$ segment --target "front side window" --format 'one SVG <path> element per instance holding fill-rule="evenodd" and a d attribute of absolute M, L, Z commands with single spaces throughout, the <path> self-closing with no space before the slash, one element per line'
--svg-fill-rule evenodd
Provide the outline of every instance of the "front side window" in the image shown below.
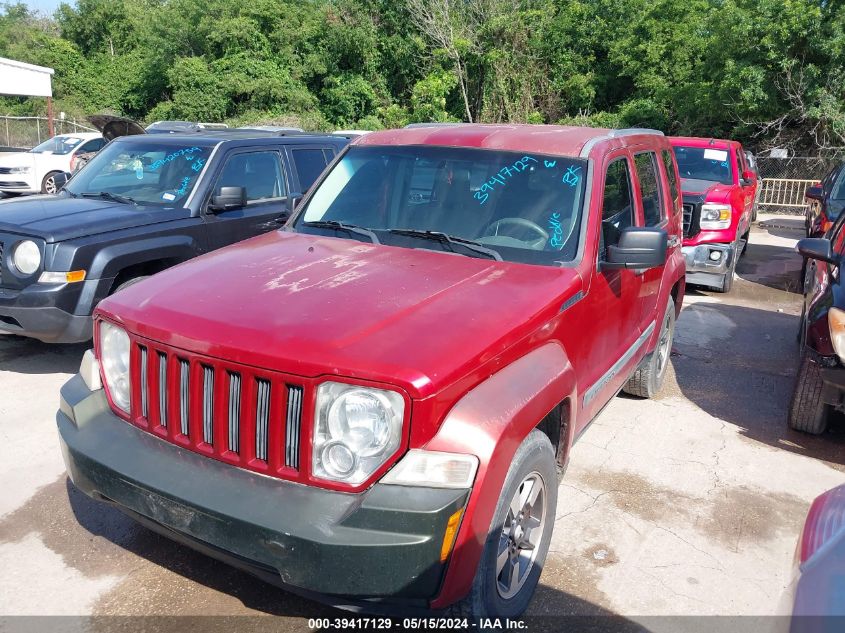
<path fill-rule="evenodd" d="M 645 226 L 658 226 L 666 216 L 658 172 L 656 156 L 654 152 L 646 152 L 635 155 L 635 165 L 640 186 L 644 214 Z"/>
<path fill-rule="evenodd" d="M 70 153 L 83 142 L 83 139 L 78 137 L 60 135 L 43 142 L 30 150 L 30 153 L 43 154 L 65 155 Z"/>
<path fill-rule="evenodd" d="M 608 167 L 605 178 L 602 208 L 602 226 L 600 251 L 602 258 L 605 258 L 607 246 L 618 244 L 621 233 L 624 229 L 634 225 L 634 220 L 632 200 L 631 179 L 627 160 L 623 157 L 612 162 Z"/>
<path fill-rule="evenodd" d="M 74 196 L 110 198 L 117 201 L 170 207 L 183 205 L 192 191 L 213 148 L 188 144 L 164 143 L 150 139 L 139 142 L 115 140 L 98 152 L 84 168 L 69 181 L 64 190 Z"/>
<path fill-rule="evenodd" d="M 845 168 L 842 168 L 831 190 L 831 199 L 837 201 L 845 201 Z"/>
<path fill-rule="evenodd" d="M 219 194 L 221 187 L 232 187 L 239 186 L 245 188 L 248 202 L 278 199 L 286 195 L 285 183 L 281 170 L 280 155 L 275 151 L 260 151 L 235 154 L 228 159 L 214 188 L 215 193 Z"/>
<path fill-rule="evenodd" d="M 106 143 L 105 139 L 100 138 L 91 140 L 83 144 L 79 149 L 79 153 L 90 152 L 95 152 L 100 150 Z"/>
<path fill-rule="evenodd" d="M 581 159 L 478 149 L 424 146 L 368 147 L 351 147 L 324 179 L 294 223 L 294 230 L 308 232 L 330 231 L 334 236 L 361 238 L 361 234 L 331 229 L 328 223 L 341 223 L 367 229 L 382 243 L 404 247 L 449 250 L 472 256 L 486 256 L 511 261 L 549 265 L 572 260 L 577 252 L 587 164 Z M 482 248 L 470 248 L 449 242 L 444 235 Z"/>
<path fill-rule="evenodd" d="M 715 182 L 728 185 L 733 184 L 732 171 L 728 149 L 676 146 L 674 150 L 680 174 L 683 179 Z"/>

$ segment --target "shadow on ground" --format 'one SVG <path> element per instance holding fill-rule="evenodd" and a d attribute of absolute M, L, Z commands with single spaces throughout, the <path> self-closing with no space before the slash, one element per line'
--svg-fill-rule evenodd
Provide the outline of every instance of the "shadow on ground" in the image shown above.
<path fill-rule="evenodd" d="M 845 426 L 842 416 L 832 416 L 829 431 L 819 437 L 793 431 L 788 428 L 786 418 L 797 369 L 799 349 L 796 340 L 798 317 L 784 313 L 722 303 L 693 303 L 685 308 L 677 329 L 672 360 L 678 387 L 682 395 L 711 415 L 736 426 L 749 438 L 775 447 L 822 460 L 845 467 Z"/>
<path fill-rule="evenodd" d="M 34 339 L 4 334 L 0 334 L 0 371 L 6 371 L 24 374 L 50 374 L 59 373 L 72 374 L 78 371 L 81 359 L 85 350 L 91 347 L 91 342 L 71 345 L 51 344 L 44 343 Z"/>

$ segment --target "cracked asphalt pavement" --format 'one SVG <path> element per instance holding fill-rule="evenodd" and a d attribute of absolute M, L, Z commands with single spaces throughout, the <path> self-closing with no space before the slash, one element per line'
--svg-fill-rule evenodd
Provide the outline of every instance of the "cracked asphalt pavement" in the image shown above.
<path fill-rule="evenodd" d="M 799 220 L 763 216 L 737 269 L 739 278 L 728 296 L 691 286 L 677 325 L 670 372 L 662 395 L 652 402 L 619 395 L 578 441 L 561 487 L 551 551 L 528 615 L 613 613 L 629 617 L 684 614 L 758 615 L 774 613 L 788 580 L 795 543 L 811 500 L 818 494 L 845 481 L 845 421 L 838 417 L 823 437 L 812 437 L 787 430 L 786 412 L 796 371 L 800 260 L 791 247 L 801 235 Z M 0 336 L 0 476 L 4 482 L 0 511 L 0 617 L 25 614 L 82 615 L 278 615 L 281 629 L 304 630 L 304 618 L 334 615 L 332 610 L 286 593 L 145 530 L 120 513 L 79 495 L 66 480 L 53 421 L 60 385 L 75 371 L 86 346 L 53 347 L 25 339 Z"/>

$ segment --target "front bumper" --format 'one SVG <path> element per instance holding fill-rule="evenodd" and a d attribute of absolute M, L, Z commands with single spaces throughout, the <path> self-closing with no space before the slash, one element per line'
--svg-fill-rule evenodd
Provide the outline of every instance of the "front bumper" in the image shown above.
<path fill-rule="evenodd" d="M 725 276 L 732 270 L 737 251 L 735 244 L 707 243 L 693 246 L 683 246 L 682 251 L 686 265 L 686 279 L 687 283 L 721 287 Z M 718 254 L 718 260 L 711 259 L 711 254 Z"/>
<path fill-rule="evenodd" d="M 33 284 L 21 290 L 0 287 L 0 332 L 35 338 L 48 343 L 75 343 L 90 340 L 93 334 L 93 324 L 91 313 L 97 302 L 104 297 L 113 280 L 86 280 L 85 282 L 74 284 Z"/>
<path fill-rule="evenodd" d="M 9 174 L 0 176 L 0 192 L 23 193 L 38 193 L 40 190 L 27 174 Z"/>
<path fill-rule="evenodd" d="M 465 506 L 470 491 L 377 484 L 361 494 L 348 494 L 297 484 L 245 471 L 185 450 L 130 425 L 111 413 L 102 389 L 91 393 L 78 374 L 63 386 L 57 421 L 63 455 L 72 483 L 84 493 L 117 506 L 145 524 L 181 542 L 295 592 L 341 607 L 375 610 L 384 603 L 410 608 L 425 608 L 439 590 L 445 568 L 439 557 L 449 516 Z"/>

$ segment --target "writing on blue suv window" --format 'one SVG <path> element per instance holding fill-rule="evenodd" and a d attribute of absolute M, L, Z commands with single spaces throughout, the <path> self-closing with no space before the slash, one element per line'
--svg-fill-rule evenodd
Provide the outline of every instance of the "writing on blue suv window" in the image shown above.
<path fill-rule="evenodd" d="M 154 139 L 138 141 L 134 138 L 124 142 L 119 139 L 108 144 L 93 157 L 84 170 L 80 171 L 66 186 L 65 190 L 71 195 L 108 197 L 113 201 L 117 198 L 124 203 L 133 203 L 138 205 L 177 206 L 184 204 L 192 192 L 213 148 L 159 141 Z"/>

